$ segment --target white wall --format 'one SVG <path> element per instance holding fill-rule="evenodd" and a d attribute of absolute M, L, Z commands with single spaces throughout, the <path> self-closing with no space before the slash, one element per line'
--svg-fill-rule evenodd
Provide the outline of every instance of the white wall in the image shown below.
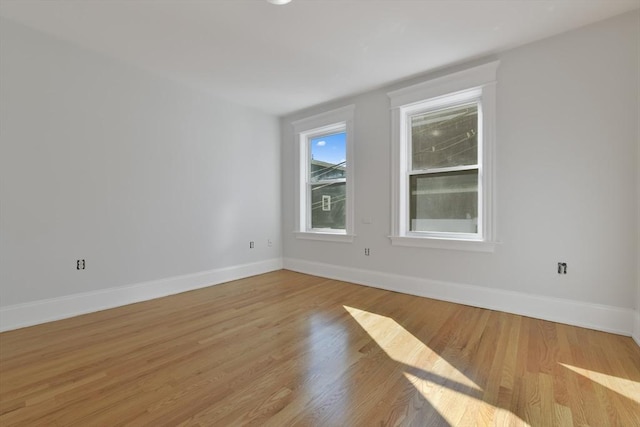
<path fill-rule="evenodd" d="M 497 236 L 501 243 L 493 254 L 390 246 L 390 229 L 390 115 L 387 91 L 414 84 L 421 78 L 293 114 L 283 118 L 283 223 L 285 267 L 354 280 L 367 276 L 375 285 L 420 294 L 441 296 L 448 299 L 508 310 L 515 300 L 517 306 L 510 311 L 630 334 L 637 293 L 637 199 L 638 41 L 640 37 L 637 11 L 497 55 L 501 63 L 498 70 L 497 151 Z M 293 234 L 294 136 L 289 122 L 346 104 L 355 104 L 355 194 L 356 242 L 351 244 L 298 240 Z M 568 262 L 568 275 L 557 275 L 556 262 Z M 591 322 L 590 313 L 597 312 L 603 319 Z M 474 293 L 487 298 L 487 302 L 473 301 Z M 501 299 L 506 303 L 491 305 L 490 298 Z M 540 308 L 529 309 L 526 304 L 540 302 Z M 364 256 L 364 247 L 371 247 L 371 257 Z M 363 224 L 363 217 L 373 218 L 373 224 Z M 556 308 L 547 310 L 543 307 L 558 303 Z M 607 325 L 608 318 L 617 317 L 617 321 Z"/>
<path fill-rule="evenodd" d="M 637 140 L 637 161 L 636 165 L 637 181 L 637 245 L 636 249 L 637 281 L 637 298 L 635 318 L 633 337 L 638 345 L 640 346 L 640 106 L 638 109 L 636 118 L 637 132 L 636 136 Z M 640 71 L 637 75 L 637 96 L 640 104 Z M 640 61 L 640 40 L 636 44 L 637 54 Z M 640 26 L 640 15 L 637 16 L 637 26 Z"/>
<path fill-rule="evenodd" d="M 121 287 L 143 282 L 273 260 L 281 263 L 280 182 L 280 134 L 278 118 L 194 91 L 157 76 L 44 35 L 7 20 L 2 20 L 0 39 L 0 118 L 1 122 L 0 171 L 0 304 L 4 308 L 53 298 Z M 76 271 L 75 259 L 86 258 L 86 271 Z M 249 240 L 255 240 L 257 248 L 249 250 Z M 273 247 L 267 247 L 267 239 L 273 239 Z M 64 317 L 64 313 L 55 313 L 50 317 Z"/>
<path fill-rule="evenodd" d="M 0 330 L 83 311 L 77 305 L 89 301 L 85 311 L 91 311 L 117 293 L 122 303 L 178 290 L 171 277 L 184 278 L 181 289 L 276 267 L 282 254 L 279 241 L 283 225 L 285 266 L 400 290 L 487 306 L 495 299 L 531 307 L 527 314 L 563 320 L 557 312 L 568 306 L 577 313 L 568 323 L 581 316 L 600 315 L 593 327 L 625 332 L 631 328 L 606 323 L 609 315 L 624 323 L 640 312 L 640 189 L 638 117 L 638 15 L 637 11 L 499 55 L 497 168 L 498 238 L 502 242 L 494 254 L 390 246 L 390 132 L 388 91 L 410 85 L 441 72 L 300 112 L 283 118 L 282 176 L 278 122 L 275 118 L 198 92 L 2 19 L 0 31 Z M 289 121 L 351 103 L 356 104 L 356 201 L 356 240 L 353 244 L 298 240 L 293 237 L 293 138 Z M 561 260 L 569 263 L 569 275 L 557 276 L 554 265 Z M 76 258 L 87 259 L 86 271 L 75 271 Z M 54 307 L 44 317 L 30 318 L 35 312 Z M 256 249 L 248 250 L 248 240 L 256 240 Z M 373 224 L 362 224 L 363 217 L 373 218 Z M 371 247 L 371 256 L 364 257 L 363 248 Z M 275 246 L 265 246 L 270 237 Z"/>

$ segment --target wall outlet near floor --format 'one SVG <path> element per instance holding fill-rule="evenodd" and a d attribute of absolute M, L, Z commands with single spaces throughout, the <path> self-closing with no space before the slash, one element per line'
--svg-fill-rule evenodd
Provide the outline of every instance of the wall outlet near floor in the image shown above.
<path fill-rule="evenodd" d="M 557 265 L 557 273 L 560 274 L 567 274 L 567 263 L 565 262 L 558 262 Z"/>
<path fill-rule="evenodd" d="M 86 266 L 86 264 L 85 259 L 78 259 L 76 263 L 76 269 L 79 270 L 85 270 Z"/>
<path fill-rule="evenodd" d="M 249 245 L 250 249 L 253 249 L 254 247 L 254 241 L 250 241 Z"/>
<path fill-rule="evenodd" d="M 370 256 L 370 248 L 365 248 L 364 252 L 365 256 Z"/>

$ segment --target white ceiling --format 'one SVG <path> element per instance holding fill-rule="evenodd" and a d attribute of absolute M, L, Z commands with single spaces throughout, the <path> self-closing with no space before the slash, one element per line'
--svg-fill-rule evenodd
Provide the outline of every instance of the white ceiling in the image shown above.
<path fill-rule="evenodd" d="M 69 41 L 208 91 L 217 96 L 275 114 L 284 114 L 336 98 L 368 90 L 401 79 L 456 63 L 494 53 L 575 28 L 640 7 L 640 0 L 296 0 L 287 5 L 275 6 L 261 0 L 0 0 L 0 15 Z"/>

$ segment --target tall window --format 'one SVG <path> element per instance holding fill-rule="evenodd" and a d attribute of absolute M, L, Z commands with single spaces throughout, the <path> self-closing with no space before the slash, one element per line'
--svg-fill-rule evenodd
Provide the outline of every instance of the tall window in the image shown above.
<path fill-rule="evenodd" d="M 346 171 L 346 132 L 343 125 L 339 125 L 333 132 L 325 133 L 312 137 L 307 137 L 306 142 L 309 146 L 307 151 L 310 154 L 308 172 L 306 201 L 309 207 L 309 229 L 319 231 L 339 231 L 346 230 L 346 182 L 347 178 Z"/>
<path fill-rule="evenodd" d="M 493 250 L 494 231 L 492 187 L 493 137 L 495 102 L 495 74 L 498 63 L 491 63 L 390 93 L 393 115 L 393 161 L 394 165 L 392 242 L 399 245 L 437 247 L 454 249 Z"/>
<path fill-rule="evenodd" d="M 353 171 L 352 150 L 353 133 L 352 129 L 353 115 L 353 107 L 349 106 L 294 122 L 296 139 L 298 167 L 297 216 L 297 237 L 302 238 L 342 241 L 351 241 L 353 237 L 353 198 L 352 183 Z"/>

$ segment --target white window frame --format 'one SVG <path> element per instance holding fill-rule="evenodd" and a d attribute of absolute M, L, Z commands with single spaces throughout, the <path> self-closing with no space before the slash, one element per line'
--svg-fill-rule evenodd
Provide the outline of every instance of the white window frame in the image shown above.
<path fill-rule="evenodd" d="M 293 122 L 295 143 L 296 175 L 296 184 L 295 201 L 296 211 L 294 232 L 297 238 L 304 239 L 340 242 L 353 242 L 354 236 L 354 178 L 353 143 L 354 139 L 353 122 L 355 107 L 350 105 Z M 346 132 L 346 181 L 345 230 L 321 229 L 311 229 L 311 217 L 309 189 L 310 146 L 309 141 L 318 136 L 339 132 Z"/>
<path fill-rule="evenodd" d="M 495 155 L 495 142 L 496 76 L 499 60 L 388 93 L 391 102 L 392 130 L 392 209 L 391 240 L 393 245 L 432 248 L 491 252 L 495 250 L 496 240 L 494 171 Z M 420 113 L 462 104 L 477 101 L 478 109 L 478 175 L 478 233 L 411 232 L 409 225 L 409 179 L 411 155 L 410 116 Z"/>

